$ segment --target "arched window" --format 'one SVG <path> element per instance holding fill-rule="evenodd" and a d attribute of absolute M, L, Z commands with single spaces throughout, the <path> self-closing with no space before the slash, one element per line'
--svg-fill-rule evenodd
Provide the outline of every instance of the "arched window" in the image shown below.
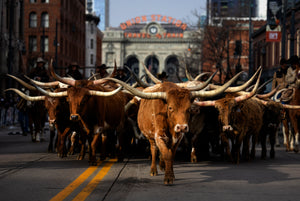
<path fill-rule="evenodd" d="M 29 15 L 29 27 L 37 27 L 37 14 L 35 12 L 31 12 Z"/>
<path fill-rule="evenodd" d="M 43 12 L 41 15 L 41 26 L 43 27 L 47 27 L 45 28 L 49 27 L 49 14 L 47 12 Z"/>

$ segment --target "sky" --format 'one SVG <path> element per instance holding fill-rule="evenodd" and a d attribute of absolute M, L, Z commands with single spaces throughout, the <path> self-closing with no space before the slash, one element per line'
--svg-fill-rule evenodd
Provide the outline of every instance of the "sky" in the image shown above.
<path fill-rule="evenodd" d="M 200 15 L 206 15 L 206 0 L 110 0 L 110 27 L 118 27 L 122 23 L 126 21 L 139 16 L 157 14 L 170 17 L 175 18 L 182 21 L 188 24 L 197 22 L 195 15 L 191 14 L 196 10 Z"/>

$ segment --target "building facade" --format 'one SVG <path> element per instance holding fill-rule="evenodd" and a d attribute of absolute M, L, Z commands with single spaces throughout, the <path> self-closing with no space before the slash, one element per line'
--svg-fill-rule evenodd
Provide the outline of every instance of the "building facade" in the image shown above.
<path fill-rule="evenodd" d="M 93 9 L 93 1 L 91 0 L 87 0 L 86 13 L 86 47 L 85 68 L 85 73 L 86 77 L 90 77 L 95 71 L 96 64 L 97 62 L 97 40 L 99 40 L 98 35 L 98 29 L 97 25 L 99 24 L 100 20 L 100 18 L 96 16 L 96 15 Z"/>
<path fill-rule="evenodd" d="M 43 57 L 49 63 L 52 58 L 54 66 L 60 74 L 65 75 L 68 65 L 72 62 L 76 62 L 81 66 L 85 66 L 85 47 L 85 35 L 85 0 L 63 0 L 65 1 L 57 0 L 24 0 L 24 35 L 26 51 L 23 57 L 28 71 L 36 65 L 36 59 L 39 57 Z"/>
<path fill-rule="evenodd" d="M 289 59 L 292 55 L 296 55 L 300 56 L 300 1 L 296 1 L 296 5 L 292 6 L 290 1 L 288 1 L 287 6 L 285 23 L 281 21 L 281 40 L 278 42 L 268 42 L 266 36 L 267 35 L 266 30 L 267 25 L 263 26 L 252 35 L 253 41 L 253 58 L 254 66 L 263 66 L 263 74 L 266 79 L 273 77 L 273 73 L 278 69 L 280 65 L 279 63 L 281 58 Z M 293 12 L 295 17 L 292 21 Z M 285 28 L 285 34 L 283 33 Z M 294 34 L 292 33 L 294 29 Z"/>
<path fill-rule="evenodd" d="M 258 17 L 264 19 L 266 19 L 266 14 L 267 0 L 213 0 L 207 0 L 207 22 L 209 25 L 219 23 L 219 19 L 224 17 L 229 18 L 227 17 L 233 18 L 250 17 Z"/>
<path fill-rule="evenodd" d="M 104 36 L 102 43 L 102 62 L 109 66 L 113 66 L 115 60 L 120 67 L 121 66 L 125 65 L 131 68 L 137 75 L 141 76 L 144 74 L 142 65 L 145 64 L 152 73 L 155 74 L 165 71 L 169 75 L 169 79 L 174 79 L 175 81 L 176 72 L 184 73 L 184 60 L 187 55 L 188 48 L 191 42 L 191 35 L 194 30 L 190 30 L 185 23 L 172 17 L 160 15 L 153 15 L 149 16 L 139 16 L 121 23 L 120 27 L 107 29 L 103 32 Z"/>
<path fill-rule="evenodd" d="M 0 85 L 1 97 L 4 97 L 5 95 L 3 90 L 12 86 L 16 82 L 12 82 L 12 80 L 6 76 L 7 73 L 17 75 L 25 70 L 22 68 L 20 56 L 24 50 L 24 46 L 23 15 L 23 7 L 24 3 L 23 0 L 2 0 L 0 4 Z"/>

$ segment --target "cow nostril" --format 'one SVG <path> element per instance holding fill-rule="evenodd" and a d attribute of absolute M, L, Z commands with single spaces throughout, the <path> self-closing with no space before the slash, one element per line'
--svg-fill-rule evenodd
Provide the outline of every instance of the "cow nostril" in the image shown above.
<path fill-rule="evenodd" d="M 182 124 L 177 124 L 175 127 L 175 132 L 188 132 L 189 128 L 187 124 L 184 124 L 180 125 Z"/>
<path fill-rule="evenodd" d="M 74 121 L 78 120 L 78 115 L 71 115 L 70 119 Z"/>

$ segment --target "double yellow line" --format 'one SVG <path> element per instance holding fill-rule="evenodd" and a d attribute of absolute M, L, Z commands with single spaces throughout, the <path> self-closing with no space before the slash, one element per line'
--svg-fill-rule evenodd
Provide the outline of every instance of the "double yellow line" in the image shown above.
<path fill-rule="evenodd" d="M 74 201 L 80 200 L 81 201 L 85 200 L 92 192 L 108 172 L 112 166 L 117 160 L 118 159 L 111 159 L 107 162 L 106 162 L 102 168 L 97 174 L 81 191 L 73 200 Z M 54 197 L 49 201 L 61 201 L 65 199 L 67 197 L 77 188 L 89 177 L 95 172 L 102 163 L 101 161 L 97 166 L 92 166 L 90 167 L 85 171 L 75 180 L 59 193 Z"/>

